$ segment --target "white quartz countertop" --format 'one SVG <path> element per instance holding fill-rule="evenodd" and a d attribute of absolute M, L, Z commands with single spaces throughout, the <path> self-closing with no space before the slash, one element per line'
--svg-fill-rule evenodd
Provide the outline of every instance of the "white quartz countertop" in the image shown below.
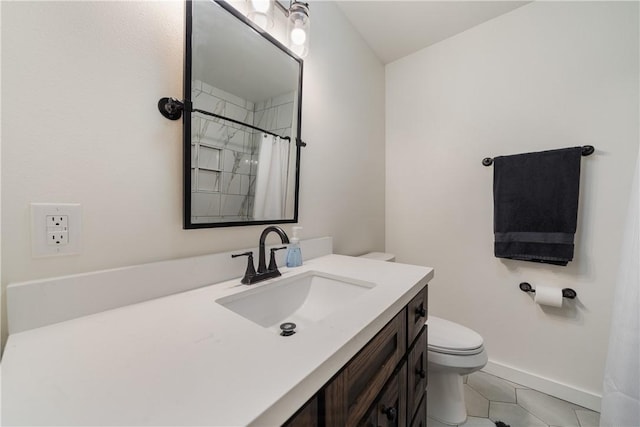
<path fill-rule="evenodd" d="M 357 297 L 349 307 L 341 309 L 294 335 L 285 338 L 257 325 L 216 303 L 215 299 L 249 289 L 237 279 L 10 335 L 2 362 L 2 425 L 198 425 L 221 426 L 259 425 L 280 425 L 309 399 L 389 321 L 434 276 L 431 268 L 336 255 L 329 255 L 308 261 L 301 267 L 281 270 L 284 278 L 308 271 L 316 271 L 375 283 L 375 287 Z M 273 281 L 266 281 L 251 287 L 264 286 Z"/>

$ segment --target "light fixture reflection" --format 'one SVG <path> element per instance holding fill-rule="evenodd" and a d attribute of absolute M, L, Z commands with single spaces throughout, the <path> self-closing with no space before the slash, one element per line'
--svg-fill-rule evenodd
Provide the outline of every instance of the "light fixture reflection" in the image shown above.
<path fill-rule="evenodd" d="M 274 26 L 273 5 L 271 0 L 247 0 L 248 8 L 247 17 L 264 30 L 269 30 Z"/>

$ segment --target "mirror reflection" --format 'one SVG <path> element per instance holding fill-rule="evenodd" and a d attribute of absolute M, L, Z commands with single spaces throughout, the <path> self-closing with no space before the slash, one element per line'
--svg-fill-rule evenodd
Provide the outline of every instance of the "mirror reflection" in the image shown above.
<path fill-rule="evenodd" d="M 190 67 L 185 67 L 185 96 L 189 96 L 193 113 L 185 117 L 185 142 L 190 159 L 189 170 L 185 172 L 185 228 L 193 228 L 287 222 L 297 222 L 297 188 L 299 148 L 296 142 L 299 138 L 302 61 L 292 55 L 275 40 L 252 27 L 244 17 L 224 2 L 195 1 L 187 3 L 191 8 L 192 35 L 187 38 L 187 57 Z"/>

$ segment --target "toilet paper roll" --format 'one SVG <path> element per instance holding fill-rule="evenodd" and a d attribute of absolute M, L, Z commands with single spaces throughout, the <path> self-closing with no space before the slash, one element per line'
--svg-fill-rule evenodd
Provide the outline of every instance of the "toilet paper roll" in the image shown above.
<path fill-rule="evenodd" d="M 562 290 L 555 288 L 543 286 L 537 286 L 535 290 L 535 302 L 540 305 L 543 305 L 555 307 L 561 307 L 563 302 Z"/>

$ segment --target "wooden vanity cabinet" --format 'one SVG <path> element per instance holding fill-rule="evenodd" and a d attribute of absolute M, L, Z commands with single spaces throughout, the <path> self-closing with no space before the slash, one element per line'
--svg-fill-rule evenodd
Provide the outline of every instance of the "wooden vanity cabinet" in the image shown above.
<path fill-rule="evenodd" d="M 427 287 L 425 287 L 410 301 L 406 308 L 407 314 L 408 343 L 413 343 L 420 332 L 421 332 L 427 318 L 427 310 L 428 296 Z"/>
<path fill-rule="evenodd" d="M 411 421 L 410 427 L 427 427 L 427 398 L 426 392 L 420 403 L 417 410 L 412 422 Z"/>
<path fill-rule="evenodd" d="M 426 392 L 427 380 L 427 327 L 423 326 L 420 333 L 413 346 L 410 350 L 407 359 L 407 390 L 407 403 L 408 413 L 410 417 L 416 413 Z"/>
<path fill-rule="evenodd" d="M 410 425 L 424 426 L 426 419 L 426 357 L 427 329 L 425 325 L 427 314 L 427 287 L 425 286 L 364 348 L 346 364 L 340 372 L 284 425 L 288 427 L 307 426 L 342 427 L 349 426 L 382 427 L 392 426 L 403 427 Z"/>
<path fill-rule="evenodd" d="M 317 394 L 309 401 L 293 416 L 284 424 L 284 427 L 319 427 L 318 400 Z"/>
<path fill-rule="evenodd" d="M 389 379 L 406 352 L 406 321 L 405 308 L 365 346 L 327 386 L 324 392 L 325 398 L 325 420 L 327 426 L 338 426 L 357 425 L 377 398 L 380 392 Z"/>
<path fill-rule="evenodd" d="M 367 427 L 402 427 L 407 425 L 406 417 L 407 413 L 406 406 L 406 363 L 403 363 L 401 368 L 391 377 L 378 399 L 376 400 L 369 413 L 361 424 Z"/>

